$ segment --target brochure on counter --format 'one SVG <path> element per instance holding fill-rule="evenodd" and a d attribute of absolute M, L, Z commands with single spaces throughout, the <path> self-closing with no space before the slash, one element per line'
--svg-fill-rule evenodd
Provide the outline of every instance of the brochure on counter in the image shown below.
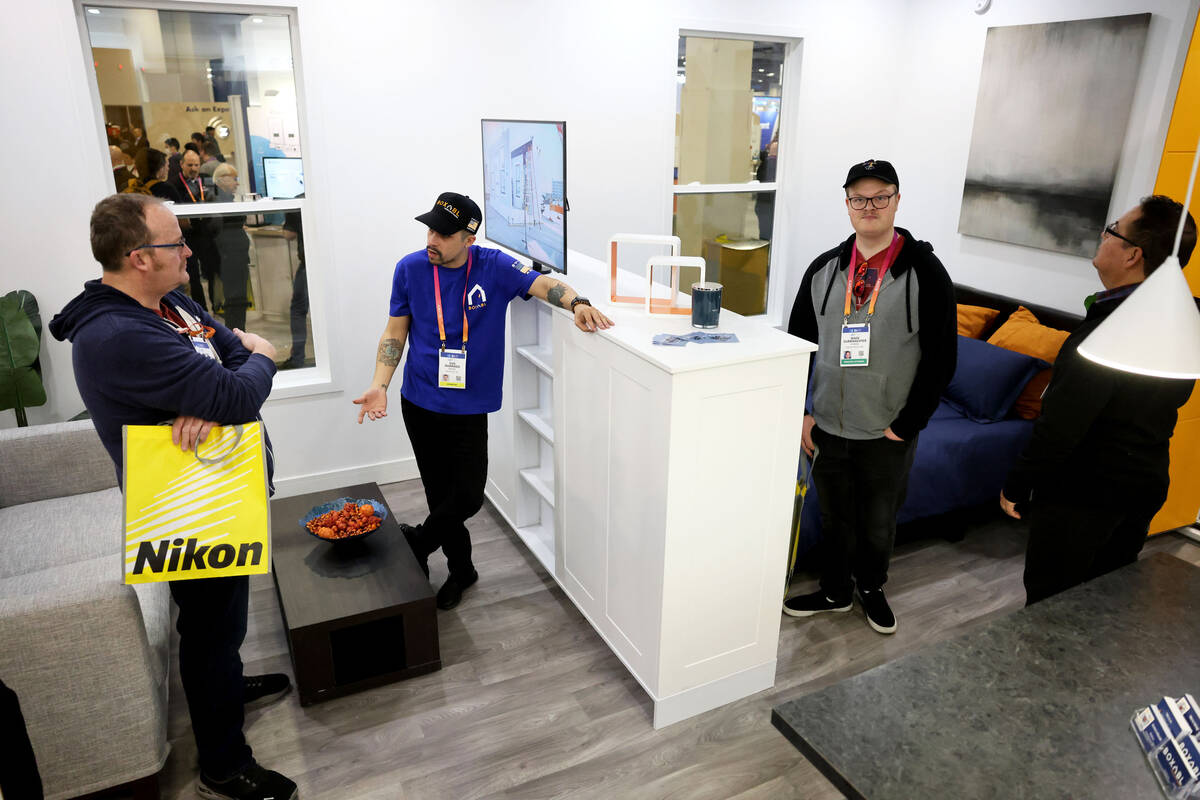
<path fill-rule="evenodd" d="M 685 346 L 688 342 L 701 343 L 737 343 L 739 340 L 736 334 L 730 333 L 711 333 L 698 331 L 683 335 L 669 334 L 658 334 L 653 337 L 653 344 L 665 346 Z"/>

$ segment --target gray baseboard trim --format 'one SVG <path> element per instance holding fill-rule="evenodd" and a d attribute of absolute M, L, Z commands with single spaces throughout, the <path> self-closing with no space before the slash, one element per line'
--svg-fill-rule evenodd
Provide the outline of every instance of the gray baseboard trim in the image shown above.
<path fill-rule="evenodd" d="M 300 475 L 275 478 L 276 496 L 281 498 L 343 486 L 372 482 L 383 484 L 418 478 L 419 474 L 414 456 L 406 458 L 366 465 L 316 472 Z"/>

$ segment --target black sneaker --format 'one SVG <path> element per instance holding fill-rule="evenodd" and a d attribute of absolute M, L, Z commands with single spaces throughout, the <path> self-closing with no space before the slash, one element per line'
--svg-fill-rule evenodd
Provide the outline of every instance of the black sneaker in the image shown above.
<path fill-rule="evenodd" d="M 893 634 L 897 628 L 896 618 L 889 606 L 883 592 L 882 588 L 873 590 L 859 590 L 858 594 L 865 613 L 868 624 L 877 632 L 883 634 Z"/>
<path fill-rule="evenodd" d="M 461 600 L 464 591 L 478 581 L 478 573 L 472 569 L 470 573 L 450 574 L 446 581 L 438 591 L 436 597 L 437 607 L 442 610 L 450 610 L 457 606 Z"/>
<path fill-rule="evenodd" d="M 286 695 L 292 689 L 289 677 L 285 674 L 279 673 L 273 673 L 255 676 L 243 676 L 243 702 L 248 707 L 258 707 L 268 705 Z"/>
<path fill-rule="evenodd" d="M 402 523 L 399 526 L 407 542 L 426 578 L 430 577 L 429 576 L 428 554 L 424 552 L 424 548 L 420 546 L 420 531 L 416 527 Z"/>
<path fill-rule="evenodd" d="M 252 763 L 238 774 L 225 781 L 217 782 L 201 774 L 196 783 L 196 791 L 199 796 L 213 800 L 292 800 L 297 797 L 297 784 L 277 772 L 265 769 L 256 763 Z"/>
<path fill-rule="evenodd" d="M 843 601 L 830 598 L 822 590 L 810 594 L 794 596 L 784 602 L 783 613 L 795 617 L 805 617 L 824 612 L 848 612 L 852 607 L 852 598 Z"/>

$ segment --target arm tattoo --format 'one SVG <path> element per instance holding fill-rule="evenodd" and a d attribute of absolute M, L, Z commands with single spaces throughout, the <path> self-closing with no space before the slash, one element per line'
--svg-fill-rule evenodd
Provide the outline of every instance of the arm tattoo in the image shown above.
<path fill-rule="evenodd" d="M 567 289 L 566 285 L 556 281 L 552 287 L 548 290 L 546 300 L 552 304 L 566 308 L 562 301 Z"/>
<path fill-rule="evenodd" d="M 380 342 L 378 350 L 377 361 L 387 366 L 394 366 L 398 365 L 402 355 L 403 345 L 400 339 L 393 338 L 389 338 Z"/>

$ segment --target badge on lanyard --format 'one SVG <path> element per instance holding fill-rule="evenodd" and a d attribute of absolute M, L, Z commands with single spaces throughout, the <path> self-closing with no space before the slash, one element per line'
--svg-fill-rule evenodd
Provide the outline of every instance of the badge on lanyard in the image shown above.
<path fill-rule="evenodd" d="M 439 388 L 466 389 L 466 351 L 444 349 L 439 351 L 438 360 Z"/>
<path fill-rule="evenodd" d="M 189 336 L 189 339 L 195 351 L 200 354 L 206 357 L 220 362 L 220 359 L 209 340 L 202 335 L 198 336 Z"/>
<path fill-rule="evenodd" d="M 840 347 L 841 354 L 840 367 L 869 366 L 870 336 L 870 323 L 855 324 L 847 323 L 842 325 Z"/>
<path fill-rule="evenodd" d="M 467 273 L 464 280 L 462 348 L 456 350 L 446 348 L 446 336 L 441 297 L 438 266 L 434 265 L 435 298 L 441 345 L 438 356 L 438 387 L 448 389 L 466 389 L 466 368 L 468 329 L 466 306 L 467 289 L 473 256 L 468 249 Z"/>
<path fill-rule="evenodd" d="M 841 367 L 862 367 L 869 366 L 870 339 L 870 321 L 873 316 L 878 296 L 884 277 L 892 264 L 900 237 L 896 232 L 885 256 L 885 263 L 880 266 L 869 304 L 865 321 L 858 323 L 850 323 L 852 290 L 858 257 L 857 244 L 853 246 L 850 263 L 847 273 L 847 284 L 844 308 L 844 316 L 839 348 L 839 363 Z"/>

